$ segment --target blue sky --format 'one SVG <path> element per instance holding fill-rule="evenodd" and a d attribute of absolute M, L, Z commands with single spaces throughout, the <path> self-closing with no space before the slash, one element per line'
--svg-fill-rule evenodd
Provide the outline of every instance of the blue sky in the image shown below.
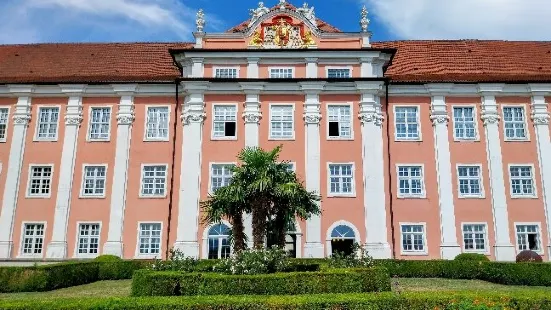
<path fill-rule="evenodd" d="M 195 14 L 200 7 L 207 13 L 207 32 L 221 32 L 247 19 L 249 9 L 257 7 L 258 0 L 27 0 L 0 0 L 0 44 L 48 42 L 121 42 L 144 41 L 191 41 L 191 33 L 195 28 Z M 370 27 L 375 41 L 407 39 L 465 39 L 551 40 L 551 0 L 308 0 L 309 4 L 315 7 L 316 16 L 345 31 L 359 31 L 359 14 L 362 6 L 366 5 L 370 13 Z M 265 0 L 265 5 L 270 7 L 275 5 L 279 0 Z M 297 6 L 301 6 L 303 1 L 287 0 Z"/>

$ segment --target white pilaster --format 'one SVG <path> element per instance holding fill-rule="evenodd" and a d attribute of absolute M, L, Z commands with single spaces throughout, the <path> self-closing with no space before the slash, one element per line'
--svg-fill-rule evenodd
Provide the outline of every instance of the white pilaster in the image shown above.
<path fill-rule="evenodd" d="M 306 190 L 320 193 L 321 184 L 320 177 L 321 172 L 320 153 L 320 130 L 321 112 L 319 98 L 319 93 L 323 91 L 324 86 L 324 82 L 301 82 L 301 89 L 305 92 L 304 114 L 306 139 L 306 150 L 305 154 L 306 170 Z M 321 216 L 312 216 L 306 223 L 306 242 L 304 248 L 304 258 L 320 258 L 324 257 L 324 247 L 322 242 L 321 221 Z"/>
<path fill-rule="evenodd" d="M 124 220 L 127 190 L 127 186 L 128 168 L 130 151 L 131 131 L 134 118 L 134 110 L 133 95 L 137 87 L 134 83 L 127 85 L 113 85 L 114 91 L 121 96 L 117 116 L 117 123 L 118 121 L 115 156 L 114 173 L 111 194 L 110 211 L 110 220 L 107 240 L 103 248 L 103 254 L 115 255 L 121 257 L 123 256 L 123 236 Z"/>
<path fill-rule="evenodd" d="M 306 58 L 306 78 L 318 78 L 318 65 L 317 63 L 318 59 L 316 58 Z"/>
<path fill-rule="evenodd" d="M 244 111 L 242 116 L 245 122 L 245 147 L 259 147 L 259 124 L 262 117 L 260 109 L 260 93 L 263 88 L 263 84 L 259 83 L 241 83 L 241 86 L 245 93 L 246 99 L 244 105 Z M 253 243 L 252 214 L 244 214 L 244 231 L 248 239 L 247 245 L 248 249 L 253 247 Z M 251 62 L 249 60 L 249 67 L 251 66 Z M 256 72 L 258 75 L 258 66 Z"/>
<path fill-rule="evenodd" d="M 500 84 L 479 84 L 479 91 L 482 96 L 482 109 L 481 118 L 484 124 L 486 137 L 486 144 L 490 182 L 491 192 L 491 198 L 494 221 L 495 237 L 495 255 L 497 261 L 514 261 L 516 256 L 514 247 L 511 242 L 505 185 L 500 137 L 498 124 L 500 119 L 495 96 L 503 89 L 504 85 Z"/>
<path fill-rule="evenodd" d="M 201 157 L 203 124 L 206 116 L 205 112 L 204 93 L 208 87 L 208 83 L 204 82 L 189 82 L 182 84 L 186 93 L 184 108 L 181 116 L 183 125 L 183 135 L 179 195 L 177 236 L 174 248 L 182 251 L 186 256 L 199 258 L 199 253 L 198 233 L 199 217 L 200 188 L 201 180 Z"/>
<path fill-rule="evenodd" d="M 385 190 L 384 153 L 383 132 L 382 127 L 384 119 L 381 111 L 380 98 L 378 94 L 382 87 L 382 82 L 357 82 L 356 85 L 361 94 L 359 117 L 362 126 L 361 130 L 362 136 L 363 181 L 365 220 L 364 219 L 366 233 L 365 248 L 371 256 L 377 259 L 387 259 L 392 257 L 391 248 L 388 242 L 388 237 Z"/>
<path fill-rule="evenodd" d="M 542 183 L 542 195 L 547 228 L 547 258 L 551 260 L 549 253 L 551 253 L 551 166 L 551 142 L 549 128 L 549 122 L 550 118 L 548 110 L 548 105 L 544 96 L 551 94 L 551 84 L 530 84 L 530 88 L 533 93 L 532 100 L 532 118 L 535 130 L 537 146 L 538 159 Z"/>
<path fill-rule="evenodd" d="M 200 78 L 204 76 L 204 59 L 202 58 L 191 58 L 191 69 L 192 77 L 196 78 Z"/>
<path fill-rule="evenodd" d="M 18 96 L 13 115 L 13 128 L 11 137 L 8 137 L 11 141 L 8 165 L 6 165 L 7 174 L 6 179 L 0 216 L 0 259 L 9 259 L 12 255 L 13 243 L 12 239 L 14 220 L 20 184 L 20 179 L 28 125 L 31 118 L 31 95 L 34 89 L 33 85 L 8 85 L 9 91 L 16 96 Z"/>
<path fill-rule="evenodd" d="M 445 91 L 440 85 L 428 85 L 428 90 L 432 94 L 431 101 L 431 118 L 433 125 L 434 132 L 436 168 L 437 175 L 440 217 L 441 239 L 440 251 L 442 259 L 453 259 L 462 252 L 458 243 L 455 217 L 454 200 L 452 182 L 452 174 L 448 126 L 449 119 L 444 95 L 438 91 Z"/>
<path fill-rule="evenodd" d="M 62 259 L 67 257 L 67 227 L 69 216 L 75 161 L 76 158 L 78 133 L 82 119 L 82 94 L 87 86 L 83 85 L 60 85 L 62 92 L 69 95 L 65 119 L 65 130 L 61 160 L 58 187 L 51 242 L 47 245 L 46 257 L 54 259 Z"/>
<path fill-rule="evenodd" d="M 248 58 L 247 61 L 248 64 L 247 69 L 247 78 L 252 79 L 260 78 L 259 77 L 259 65 L 258 67 L 259 58 Z"/>
<path fill-rule="evenodd" d="M 371 58 L 365 57 L 367 58 L 361 58 L 360 61 L 360 76 L 364 78 L 369 77 L 376 77 L 376 76 L 373 69 L 373 62 L 372 64 L 373 59 Z"/>

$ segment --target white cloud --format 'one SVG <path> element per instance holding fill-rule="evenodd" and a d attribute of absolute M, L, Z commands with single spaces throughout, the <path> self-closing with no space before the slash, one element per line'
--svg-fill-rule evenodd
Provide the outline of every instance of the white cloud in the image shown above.
<path fill-rule="evenodd" d="M 0 43 L 19 43 L 59 41 L 156 41 L 190 40 L 192 32 L 195 28 L 195 19 L 196 9 L 190 7 L 179 0 L 1 0 L 0 5 Z M 209 14 L 207 26 L 215 29 L 222 24 L 215 16 Z M 194 0 L 186 0 L 187 3 L 194 4 Z"/>
<path fill-rule="evenodd" d="M 389 31 L 399 38 L 408 39 L 489 39 L 518 40 L 551 40 L 551 17 L 551 0 L 546 0 L 360 0 L 365 4 L 378 21 L 385 25 Z"/>

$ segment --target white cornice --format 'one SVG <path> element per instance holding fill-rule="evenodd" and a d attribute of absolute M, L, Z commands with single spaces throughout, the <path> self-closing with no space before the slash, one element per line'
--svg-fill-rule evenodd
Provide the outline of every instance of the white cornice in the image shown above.
<path fill-rule="evenodd" d="M 14 85 L 9 84 L 11 85 L 6 85 L 5 93 L 8 94 L 15 96 L 28 96 L 35 92 L 35 85 L 26 85 L 12 84 Z M 2 93 L 0 90 L 0 94 Z"/>
<path fill-rule="evenodd" d="M 543 95 L 543 96 L 551 94 L 551 84 L 528 84 L 528 87 L 531 92 L 536 95 Z"/>
<path fill-rule="evenodd" d="M 175 84 L 116 84 L 115 88 L 111 85 L 81 85 L 63 84 L 61 85 L 0 85 L 0 97 L 14 97 L 32 94 L 33 97 L 66 97 L 69 95 L 81 94 L 83 96 L 93 97 L 104 96 L 117 96 L 123 94 L 133 94 L 136 96 L 174 96 L 175 92 Z"/>
<path fill-rule="evenodd" d="M 495 95 L 501 93 L 505 87 L 506 84 L 502 84 L 502 83 L 497 84 L 491 83 L 493 84 L 489 84 L 483 83 L 485 84 L 478 84 L 478 92 L 484 95 L 488 94 L 489 95 Z"/>
<path fill-rule="evenodd" d="M 491 94 L 501 96 L 530 96 L 531 92 L 527 84 L 464 84 L 442 83 L 431 83 L 427 84 L 416 85 L 398 84 L 393 84 L 389 85 L 389 96 L 421 96 L 442 95 L 472 97 L 479 97 L 483 94 L 487 95 Z"/>

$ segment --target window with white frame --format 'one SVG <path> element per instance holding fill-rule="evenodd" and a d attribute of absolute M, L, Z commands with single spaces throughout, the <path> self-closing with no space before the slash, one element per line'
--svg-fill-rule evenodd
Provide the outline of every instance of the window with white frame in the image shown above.
<path fill-rule="evenodd" d="M 487 249 L 486 245 L 487 241 L 487 233 L 486 224 L 463 224 L 463 245 L 465 251 L 474 252 L 486 252 Z"/>
<path fill-rule="evenodd" d="M 162 197 L 166 195 L 167 165 L 143 165 L 142 168 L 141 196 L 146 197 Z"/>
<path fill-rule="evenodd" d="M 40 197 L 49 196 L 51 191 L 52 167 L 50 166 L 30 166 L 30 172 L 28 190 L 28 196 L 35 197 Z"/>
<path fill-rule="evenodd" d="M 270 68 L 270 78 L 293 78 L 293 68 Z"/>
<path fill-rule="evenodd" d="M 353 164 L 329 164 L 329 183 L 330 190 L 328 191 L 332 194 L 353 194 L 354 185 L 353 184 L 354 180 L 353 173 Z"/>
<path fill-rule="evenodd" d="M 425 245 L 425 229 L 424 225 L 416 224 L 402 224 L 401 226 L 402 248 L 402 252 L 419 252 L 423 253 L 426 252 Z"/>
<path fill-rule="evenodd" d="M 329 138 L 352 138 L 352 129 L 351 106 L 349 105 L 332 105 L 328 107 L 328 130 Z"/>
<path fill-rule="evenodd" d="M 503 121 L 505 133 L 505 140 L 524 140 L 527 138 L 526 125 L 525 115 L 523 107 L 503 107 Z"/>
<path fill-rule="evenodd" d="M 510 177 L 511 187 L 511 192 L 512 196 L 526 196 L 533 197 L 535 194 L 535 188 L 532 170 L 532 166 L 509 166 Z"/>
<path fill-rule="evenodd" d="M 229 185 L 230 182 L 233 175 L 232 169 L 236 166 L 233 164 L 211 164 L 211 192 L 215 192 L 219 188 Z"/>
<path fill-rule="evenodd" d="M 294 124 L 293 105 L 272 105 L 270 108 L 270 138 L 281 139 L 290 138 L 294 138 Z"/>
<path fill-rule="evenodd" d="M 517 245 L 519 251 L 528 250 L 537 251 L 541 251 L 542 247 L 541 246 L 541 241 L 539 231 L 539 225 L 527 225 L 517 224 L 516 227 Z"/>
<path fill-rule="evenodd" d="M 23 255 L 33 255 L 42 254 L 43 250 L 44 236 L 45 225 L 41 223 L 28 223 L 24 225 L 23 239 L 22 252 Z"/>
<path fill-rule="evenodd" d="M 169 124 L 169 107 L 147 107 L 146 130 L 146 140 L 168 140 Z"/>
<path fill-rule="evenodd" d="M 283 163 L 283 164 L 288 172 L 294 172 L 295 170 L 295 164 L 291 162 L 285 162 L 287 163 Z"/>
<path fill-rule="evenodd" d="M 397 140 L 419 140 L 420 138 L 418 107 L 395 107 L 395 134 Z"/>
<path fill-rule="evenodd" d="M 138 250 L 140 255 L 156 255 L 160 254 L 161 240 L 161 223 L 139 223 Z"/>
<path fill-rule="evenodd" d="M 213 109 L 214 109 L 213 127 L 213 138 L 225 138 L 236 137 L 237 111 L 237 107 L 234 105 L 215 105 Z"/>
<path fill-rule="evenodd" d="M 100 223 L 84 223 L 79 225 L 78 236 L 78 243 L 77 250 L 78 254 L 82 255 L 91 254 L 98 254 L 99 249 Z"/>
<path fill-rule="evenodd" d="M 424 185 L 423 166 L 398 166 L 398 179 L 399 197 L 422 197 L 424 194 Z"/>
<path fill-rule="evenodd" d="M 105 196 L 106 178 L 106 166 L 85 166 L 84 169 L 82 196 Z"/>
<path fill-rule="evenodd" d="M 460 140 L 477 140 L 477 129 L 475 115 L 474 107 L 453 107 L 454 133 L 455 139 Z"/>
<path fill-rule="evenodd" d="M 238 76 L 238 72 L 237 68 L 215 68 L 215 78 L 223 78 L 230 79 L 237 78 Z"/>
<path fill-rule="evenodd" d="M 9 109 L 7 108 L 0 108 L 0 142 L 5 142 L 7 138 L 7 134 L 8 118 Z"/>
<path fill-rule="evenodd" d="M 92 107 L 90 111 L 89 140 L 96 141 L 105 141 L 109 139 L 110 129 L 111 107 Z"/>
<path fill-rule="evenodd" d="M 39 140 L 53 140 L 57 138 L 57 134 L 59 115 L 59 107 L 40 107 L 38 113 L 38 117 L 36 139 Z"/>
<path fill-rule="evenodd" d="M 481 175 L 481 171 L 479 166 L 472 166 L 458 166 L 457 171 L 458 175 L 459 197 L 478 197 L 482 196 L 482 190 L 481 183 L 482 185 Z"/>
<path fill-rule="evenodd" d="M 330 78 L 350 78 L 351 74 L 350 73 L 350 69 L 348 68 L 328 68 L 327 71 L 327 77 Z"/>

